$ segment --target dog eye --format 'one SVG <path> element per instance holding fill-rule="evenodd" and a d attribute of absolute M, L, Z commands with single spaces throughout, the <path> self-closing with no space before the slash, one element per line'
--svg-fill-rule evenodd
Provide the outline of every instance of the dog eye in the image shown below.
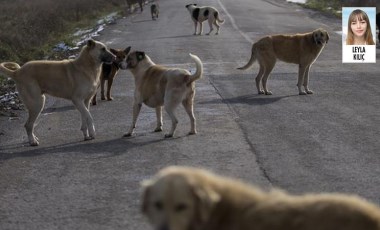
<path fill-rule="evenodd" d="M 158 201 L 154 203 L 154 207 L 158 210 L 162 210 L 163 208 L 163 206 L 162 202 Z"/>
<path fill-rule="evenodd" d="M 176 212 L 180 212 L 186 210 L 187 209 L 187 205 L 185 204 L 180 204 L 176 206 L 175 209 Z"/>

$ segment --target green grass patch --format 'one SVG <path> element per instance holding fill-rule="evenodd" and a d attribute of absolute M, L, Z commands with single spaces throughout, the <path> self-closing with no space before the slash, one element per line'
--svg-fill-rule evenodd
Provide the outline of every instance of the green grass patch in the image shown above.
<path fill-rule="evenodd" d="M 341 9 L 342 5 L 340 0 L 307 0 L 306 3 L 307 4 L 302 5 L 307 8 L 318 10 L 323 12 L 331 14 L 339 18 L 343 17 L 342 16 L 342 14 Z"/>

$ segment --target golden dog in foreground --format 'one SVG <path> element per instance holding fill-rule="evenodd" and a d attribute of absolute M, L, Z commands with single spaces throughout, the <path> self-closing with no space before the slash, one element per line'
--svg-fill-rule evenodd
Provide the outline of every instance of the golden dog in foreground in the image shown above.
<path fill-rule="evenodd" d="M 157 174 L 153 179 L 143 182 L 144 188 L 142 210 L 156 230 L 179 230 L 380 230 L 380 208 L 358 197 L 340 194 L 309 194 L 298 196 L 290 195 L 281 191 L 275 191 L 265 192 L 257 188 L 232 179 L 221 177 L 204 170 L 192 168 L 172 166 L 164 169 Z"/>

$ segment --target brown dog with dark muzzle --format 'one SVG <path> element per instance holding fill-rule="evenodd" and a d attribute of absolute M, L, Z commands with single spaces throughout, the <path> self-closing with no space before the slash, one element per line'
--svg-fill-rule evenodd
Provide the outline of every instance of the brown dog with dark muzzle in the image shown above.
<path fill-rule="evenodd" d="M 107 80 L 107 94 L 106 92 L 107 100 L 110 101 L 114 99 L 111 95 L 111 89 L 113 82 L 114 79 L 120 68 L 119 66 L 120 64 L 126 57 L 130 51 L 131 47 L 127 47 L 127 48 L 123 50 L 119 49 L 112 49 L 111 47 L 110 51 L 116 56 L 116 59 L 111 63 L 103 63 L 102 68 L 101 76 L 100 78 L 101 96 L 101 100 L 106 100 L 105 93 L 105 83 Z M 92 99 L 92 105 L 96 105 L 97 104 L 96 95 L 96 93 Z"/>

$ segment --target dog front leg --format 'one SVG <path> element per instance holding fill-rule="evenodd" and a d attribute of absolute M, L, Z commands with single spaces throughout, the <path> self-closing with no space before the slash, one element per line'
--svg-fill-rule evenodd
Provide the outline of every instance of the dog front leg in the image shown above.
<path fill-rule="evenodd" d="M 129 132 L 123 135 L 124 137 L 128 137 L 132 136 L 133 133 L 136 126 L 137 119 L 141 109 L 142 105 L 141 103 L 134 103 L 133 108 L 133 119 L 132 124 L 130 128 Z"/>
<path fill-rule="evenodd" d="M 197 35 L 197 30 L 198 22 L 194 20 L 194 23 L 195 31 L 193 35 Z"/>
<path fill-rule="evenodd" d="M 104 90 L 105 92 L 104 87 L 105 83 L 105 79 L 102 78 L 101 81 L 101 100 L 105 100 L 106 99 L 105 97 Z"/>
<path fill-rule="evenodd" d="M 157 125 L 154 131 L 155 132 L 161 132 L 163 130 L 162 127 L 162 106 L 158 106 L 157 108 L 156 106 L 156 113 L 157 121 Z"/>
<path fill-rule="evenodd" d="M 310 67 L 309 65 L 306 69 L 304 77 L 304 80 L 303 85 L 307 94 L 313 94 L 313 91 L 308 88 L 309 77 L 309 73 Z"/>
<path fill-rule="evenodd" d="M 200 27 L 199 35 L 202 35 L 203 29 L 203 24 L 204 23 L 200 22 L 199 21 Z"/>
<path fill-rule="evenodd" d="M 304 83 L 305 74 L 307 67 L 304 66 L 300 64 L 299 67 L 298 81 L 297 86 L 299 91 L 299 95 L 304 95 L 308 94 L 302 89 L 302 86 Z"/>
<path fill-rule="evenodd" d="M 77 108 L 81 115 L 81 130 L 83 133 L 85 142 L 87 140 L 91 140 L 95 138 L 95 128 L 93 123 L 93 119 L 87 107 L 86 106 L 84 101 L 77 100 L 73 100 L 73 102 L 76 107 Z"/>

